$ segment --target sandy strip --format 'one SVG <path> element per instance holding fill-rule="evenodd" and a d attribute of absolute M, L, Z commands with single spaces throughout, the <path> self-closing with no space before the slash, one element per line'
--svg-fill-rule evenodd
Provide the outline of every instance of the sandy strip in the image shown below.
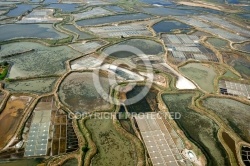
<path fill-rule="evenodd" d="M 221 8 L 220 8 L 212 4 L 205 3 L 198 1 L 200 2 L 191 2 L 179 1 L 181 2 L 176 2 L 183 5 L 192 6 L 201 7 L 208 8 L 221 11 L 223 9 Z"/>

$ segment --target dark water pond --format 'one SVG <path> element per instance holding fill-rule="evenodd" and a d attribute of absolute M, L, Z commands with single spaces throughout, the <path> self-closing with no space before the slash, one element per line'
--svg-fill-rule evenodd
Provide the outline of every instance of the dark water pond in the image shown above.
<path fill-rule="evenodd" d="M 66 4 L 64 3 L 62 4 L 51 4 L 46 7 L 47 8 L 52 8 L 61 9 L 63 13 L 64 12 L 72 12 L 77 10 L 78 4 L 72 4 L 74 3 L 70 4 Z"/>
<path fill-rule="evenodd" d="M 16 17 L 21 15 L 28 11 L 32 11 L 33 8 L 37 6 L 26 4 L 20 4 L 18 5 L 17 6 L 17 7 L 11 10 L 7 13 L 7 16 L 12 17 Z"/>
<path fill-rule="evenodd" d="M 181 29 L 189 29 L 190 27 L 189 25 L 182 23 L 178 21 L 171 20 L 169 21 L 162 21 L 157 23 L 152 27 L 156 33 L 163 32 L 164 32 L 168 33 L 174 31 L 172 30 Z"/>

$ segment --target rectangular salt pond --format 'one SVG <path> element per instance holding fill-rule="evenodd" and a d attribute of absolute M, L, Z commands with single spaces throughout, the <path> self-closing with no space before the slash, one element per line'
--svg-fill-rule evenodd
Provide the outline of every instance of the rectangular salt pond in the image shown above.
<path fill-rule="evenodd" d="M 113 26 L 106 26 L 90 28 L 88 29 L 91 31 L 102 37 L 109 37 L 132 36 L 150 36 L 152 35 L 150 31 L 147 29 L 145 24 L 135 25 L 137 24 L 121 24 L 123 25 Z"/>
<path fill-rule="evenodd" d="M 7 13 L 7 16 L 12 17 L 16 17 L 21 15 L 28 11 L 32 11 L 33 8 L 38 6 L 26 4 L 20 4 L 18 5 L 17 6 L 17 7 L 11 10 Z"/>
<path fill-rule="evenodd" d="M 201 13 L 200 11 L 189 10 L 185 10 L 173 8 L 157 7 L 150 7 L 148 8 L 143 8 L 142 10 L 147 13 L 154 15 L 163 16 L 179 15 L 191 15 Z"/>
<path fill-rule="evenodd" d="M 76 23 L 80 26 L 88 26 L 102 24 L 112 23 L 116 22 L 132 20 L 137 20 L 144 19 L 152 17 L 153 16 L 151 16 L 147 14 L 139 13 L 135 13 L 137 14 L 132 14 L 120 15 L 110 16 L 98 18 L 89 19 L 85 20 L 77 21 Z"/>
<path fill-rule="evenodd" d="M 44 4 L 48 5 L 49 4 L 54 3 L 58 3 L 58 0 L 44 0 L 43 3 Z"/>
<path fill-rule="evenodd" d="M 74 3 L 68 4 L 64 3 L 62 4 L 51 4 L 46 7 L 46 8 L 50 8 L 59 9 L 63 12 L 72 12 L 78 10 L 77 7 L 80 5 L 76 4 L 72 4 Z"/>
<path fill-rule="evenodd" d="M 68 37 L 67 35 L 62 33 L 55 30 L 51 24 L 7 24 L 5 25 L 1 25 L 0 28 L 0 41 L 11 40 L 11 39 L 22 38 L 32 38 L 51 39 L 60 39 Z"/>

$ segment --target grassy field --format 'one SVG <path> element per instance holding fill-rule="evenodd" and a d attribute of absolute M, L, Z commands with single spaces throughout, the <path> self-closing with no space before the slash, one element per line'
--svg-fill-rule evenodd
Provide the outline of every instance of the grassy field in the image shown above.
<path fill-rule="evenodd" d="M 249 78 L 250 76 L 250 67 L 248 62 L 246 61 L 247 62 L 238 61 L 236 60 L 234 64 L 234 68 L 245 78 Z"/>
<path fill-rule="evenodd" d="M 187 107 L 191 104 L 191 101 L 193 94 L 164 94 L 162 97 L 170 112 L 178 112 L 181 114 L 181 118 L 175 120 L 180 128 L 182 129 L 188 138 L 201 148 L 204 154 L 207 156 L 208 166 L 212 166 L 229 165 L 228 157 L 224 149 L 217 138 L 217 134 L 219 127 L 215 122 L 203 115 Z"/>
<path fill-rule="evenodd" d="M 212 66 L 208 65 L 204 65 L 199 63 L 190 63 L 180 68 L 180 72 L 190 79 L 194 81 L 196 83 L 204 90 L 208 92 L 214 92 L 214 80 L 216 76 L 216 73 Z"/>
<path fill-rule="evenodd" d="M 74 159 L 67 160 L 62 166 L 74 166 L 78 165 L 78 161 L 75 157 Z"/>
<path fill-rule="evenodd" d="M 225 40 L 218 38 L 209 38 L 208 37 L 207 42 L 213 46 L 217 49 L 222 49 L 225 48 L 223 49 L 227 48 L 228 50 L 229 46 L 229 42 Z"/>
<path fill-rule="evenodd" d="M 238 79 L 240 77 L 232 72 L 233 71 L 227 70 L 225 74 L 223 76 L 231 78 Z"/>
<path fill-rule="evenodd" d="M 92 163 L 93 166 L 131 166 L 136 165 L 135 161 L 135 150 L 134 148 L 127 139 L 120 135 L 115 129 L 112 122 L 112 119 L 91 119 L 86 121 L 86 127 L 90 130 L 92 138 L 97 146 L 98 150 L 98 154 L 93 158 Z"/>
<path fill-rule="evenodd" d="M 203 106 L 204 106 L 215 113 L 217 115 L 227 124 L 239 135 L 241 136 L 241 138 L 250 143 L 250 134 L 249 130 L 250 114 L 250 106 L 237 101 L 236 100 L 219 98 L 208 98 L 203 101 Z"/>
<path fill-rule="evenodd" d="M 6 76 L 8 72 L 9 66 L 8 62 L 4 61 L 5 62 L 0 62 L 0 80 L 3 80 Z"/>
<path fill-rule="evenodd" d="M 5 162 L 7 161 L 2 161 L 0 162 L 0 166 L 15 166 L 19 165 L 24 166 L 35 166 L 42 163 L 44 159 L 42 158 L 33 158 L 31 159 L 25 159 L 9 161 Z"/>

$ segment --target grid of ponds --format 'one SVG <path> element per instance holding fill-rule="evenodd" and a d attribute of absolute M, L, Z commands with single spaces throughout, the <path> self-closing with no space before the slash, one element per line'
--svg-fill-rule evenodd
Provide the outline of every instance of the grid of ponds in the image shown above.
<path fill-rule="evenodd" d="M 95 7 L 97 8 L 94 8 L 85 12 L 74 14 L 73 15 L 76 21 L 77 20 L 84 19 L 94 17 L 106 15 L 110 15 L 114 13 L 100 7 Z"/>
<path fill-rule="evenodd" d="M 239 35 L 240 34 L 233 33 L 220 28 L 214 27 L 200 20 L 199 21 L 199 17 L 195 17 L 181 16 L 175 16 L 176 19 L 182 22 L 201 29 L 206 32 L 213 34 L 214 34 L 220 37 L 228 40 L 234 42 L 238 42 L 247 41 L 247 38 Z M 209 21 L 207 20 L 203 20 L 207 22 Z M 222 24 L 223 26 L 225 25 L 223 24 Z M 204 16 L 203 19 L 205 18 Z M 239 28 L 238 26 L 237 28 Z"/>
<path fill-rule="evenodd" d="M 238 34 L 240 34 L 244 36 L 250 37 L 250 31 L 247 30 L 243 28 L 233 24 L 223 19 L 216 17 L 213 15 L 202 15 L 197 18 L 199 18 L 205 21 L 209 21 L 209 22 L 218 26 L 223 26 L 223 28 L 228 29 L 230 31 L 232 31 Z"/>
<path fill-rule="evenodd" d="M 193 164 L 189 161 L 184 159 L 181 154 L 181 149 L 182 151 L 183 147 L 179 145 L 179 147 L 174 141 L 173 132 L 170 132 L 167 128 L 164 123 L 164 120 L 158 115 L 160 114 L 155 113 L 151 112 L 153 113 L 144 114 L 143 116 L 136 116 L 134 117 L 136 121 L 145 144 L 151 160 L 153 165 L 156 166 L 162 166 L 166 165 L 173 166 L 181 166 L 191 165 Z M 166 124 L 168 124 L 169 125 L 167 121 Z"/>
<path fill-rule="evenodd" d="M 250 147 L 244 146 L 243 146 L 241 150 L 241 153 L 242 159 L 246 166 L 249 166 L 250 164 Z"/>
<path fill-rule="evenodd" d="M 246 97 L 250 99 L 250 85 L 246 84 L 238 83 L 224 80 L 220 80 L 219 83 L 220 93 L 223 94 L 228 95 L 239 96 Z"/>
<path fill-rule="evenodd" d="M 25 149 L 25 156 L 35 156 L 46 155 L 47 153 L 47 148 L 49 136 L 50 121 L 51 115 L 51 110 L 42 110 L 38 111 L 35 111 L 34 114 L 32 122 L 28 136 L 27 143 Z"/>
<path fill-rule="evenodd" d="M 151 32 L 145 27 L 147 26 L 141 25 L 131 25 L 127 24 L 127 25 L 107 26 L 92 28 L 89 29 L 89 30 L 98 35 L 104 37 L 119 37 L 124 36 L 122 37 L 137 36 L 141 36 L 143 35 L 148 36 L 150 35 L 151 37 Z"/>
<path fill-rule="evenodd" d="M 54 23 L 58 21 L 62 21 L 64 19 L 60 18 L 57 18 L 53 17 L 54 9 L 36 9 L 34 10 L 26 16 L 22 17 L 22 20 L 21 20 L 16 23 Z"/>
<path fill-rule="evenodd" d="M 126 21 L 141 20 L 152 17 L 153 16 L 142 13 L 132 13 L 130 14 L 124 14 L 109 16 L 97 18 L 88 19 L 84 20 L 77 21 L 76 24 L 80 26 L 89 26 L 105 24 L 110 24 L 116 22 Z"/>
<path fill-rule="evenodd" d="M 78 147 L 78 140 L 75 134 L 72 124 L 72 120 L 67 118 L 67 114 L 62 110 L 57 109 L 55 105 L 55 101 L 53 96 L 50 96 L 40 99 L 33 113 L 31 123 L 29 128 L 26 123 L 26 125 L 29 129 L 25 146 L 24 157 L 35 156 L 45 156 L 62 154 L 76 150 Z"/>
<path fill-rule="evenodd" d="M 46 156 L 48 152 L 48 148 L 49 140 L 51 137 L 50 131 L 51 123 L 51 118 L 53 106 L 53 97 L 51 96 L 49 97 L 45 97 L 40 100 L 37 105 L 32 115 L 32 119 L 26 142 L 24 155 L 25 157 L 34 156 Z"/>
<path fill-rule="evenodd" d="M 211 61 L 218 62 L 218 58 L 216 56 L 212 51 L 200 44 L 199 45 L 199 40 L 198 36 L 193 35 L 179 34 L 175 35 L 169 34 L 164 34 L 161 36 L 164 41 L 165 45 L 167 46 L 169 51 L 170 51 L 173 58 L 178 61 L 183 61 L 187 59 L 206 60 Z"/>

